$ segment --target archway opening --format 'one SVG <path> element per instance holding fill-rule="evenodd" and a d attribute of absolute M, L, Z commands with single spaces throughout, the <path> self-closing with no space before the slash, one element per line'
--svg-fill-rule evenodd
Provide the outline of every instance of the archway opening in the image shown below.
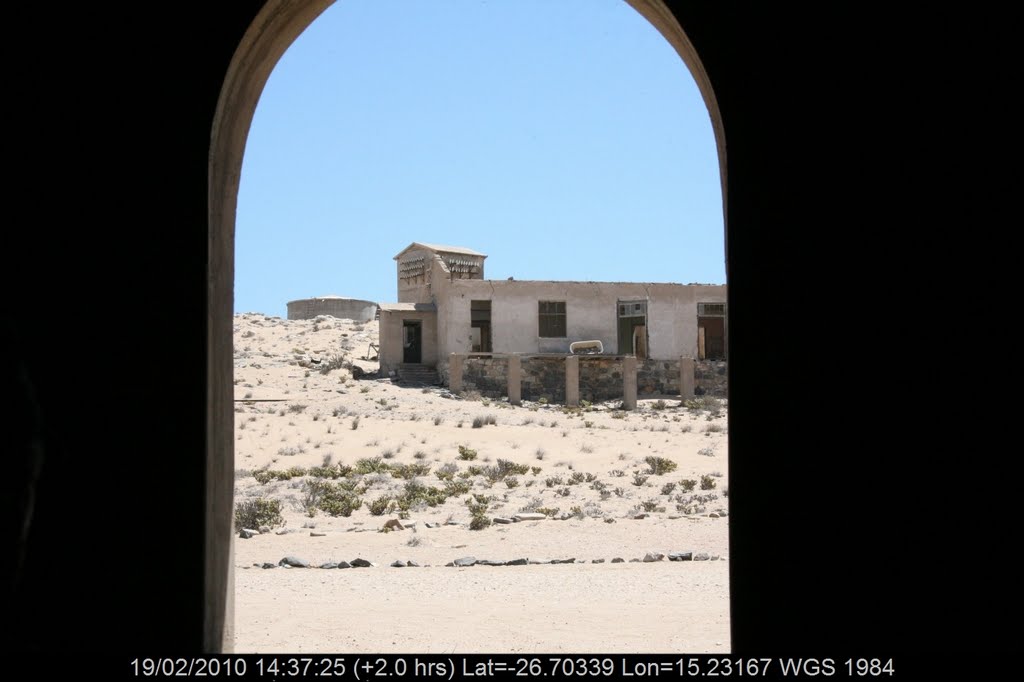
<path fill-rule="evenodd" d="M 210 522 L 208 588 L 208 642 L 234 642 L 231 574 L 234 560 L 220 549 L 231 544 L 232 493 L 231 486 L 237 466 L 234 457 L 232 370 L 231 324 L 233 305 L 235 210 L 247 134 L 260 95 L 272 69 L 295 38 L 313 22 L 329 3 L 288 4 L 270 2 L 264 9 L 239 48 L 223 91 L 212 139 L 211 170 L 211 253 L 210 368 L 209 466 L 208 491 Z M 709 84 L 696 56 L 681 29 L 664 6 L 658 2 L 633 2 L 634 8 L 664 36 L 689 67 L 710 114 L 718 152 L 723 196 L 725 192 L 725 159 L 721 123 Z"/>

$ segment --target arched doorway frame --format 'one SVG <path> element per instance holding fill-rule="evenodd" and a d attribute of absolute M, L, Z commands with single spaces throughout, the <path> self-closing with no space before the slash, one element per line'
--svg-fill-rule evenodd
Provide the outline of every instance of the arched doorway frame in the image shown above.
<path fill-rule="evenodd" d="M 235 218 L 242 163 L 248 134 L 258 101 L 272 70 L 289 46 L 335 0 L 267 0 L 236 49 L 222 86 L 211 131 L 208 174 L 207 369 L 204 626 L 203 643 L 206 651 L 230 651 L 234 641 L 233 574 L 233 485 L 234 479 L 232 322 L 233 310 Z M 675 50 L 691 72 L 710 115 L 718 152 L 725 236 L 728 232 L 726 142 L 721 115 L 709 78 L 693 46 L 673 14 L 661 0 L 623 0 L 648 20 Z"/>

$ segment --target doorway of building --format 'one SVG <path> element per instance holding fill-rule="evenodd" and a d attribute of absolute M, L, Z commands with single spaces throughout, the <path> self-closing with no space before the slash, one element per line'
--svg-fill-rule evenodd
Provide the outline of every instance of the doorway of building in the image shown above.
<path fill-rule="evenodd" d="M 471 300 L 471 352 L 492 352 L 491 335 L 491 300 Z"/>
<path fill-rule="evenodd" d="M 418 320 L 403 320 L 403 363 L 418 364 L 422 362 L 422 322 Z"/>
<path fill-rule="evenodd" d="M 618 301 L 618 354 L 631 354 L 642 360 L 647 358 L 646 301 Z"/>
<path fill-rule="evenodd" d="M 699 303 L 698 308 L 698 360 L 725 360 L 725 304 L 719 303 Z"/>

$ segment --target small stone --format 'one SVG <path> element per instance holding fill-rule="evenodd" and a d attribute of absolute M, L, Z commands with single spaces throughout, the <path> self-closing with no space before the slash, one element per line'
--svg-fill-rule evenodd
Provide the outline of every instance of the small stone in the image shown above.
<path fill-rule="evenodd" d="M 605 559 L 601 558 L 602 559 L 595 559 L 590 563 L 596 564 L 600 564 L 605 562 Z"/>
<path fill-rule="evenodd" d="M 260 534 L 267 534 L 271 532 L 271 528 L 268 526 L 261 526 L 259 529 Z"/>
<path fill-rule="evenodd" d="M 517 559 L 506 562 L 506 565 L 510 566 L 525 565 L 529 563 L 527 558 L 520 558 L 522 559 Z"/>
<path fill-rule="evenodd" d="M 277 567 L 277 565 L 272 563 L 266 562 L 264 562 L 261 566 L 261 568 L 266 569 L 272 569 Z"/>
<path fill-rule="evenodd" d="M 308 562 L 300 558 L 292 556 L 287 556 L 278 561 L 279 565 L 297 568 L 308 568 L 309 566 Z"/>
<path fill-rule="evenodd" d="M 242 529 L 239 533 L 239 539 L 251 539 L 254 535 L 253 531 L 247 529 Z"/>
<path fill-rule="evenodd" d="M 528 513 L 517 513 L 514 517 L 515 520 L 520 521 L 531 521 L 542 520 L 546 518 L 546 515 L 541 513 Z"/>
<path fill-rule="evenodd" d="M 527 562 L 531 565 L 536 565 L 547 564 L 551 562 L 549 561 L 537 560 L 530 560 Z"/>
<path fill-rule="evenodd" d="M 289 533 L 290 531 L 286 529 L 283 529 L 276 532 L 276 535 L 284 535 Z"/>
<path fill-rule="evenodd" d="M 720 557 L 717 555 L 712 555 L 710 559 L 712 561 L 716 561 L 720 560 Z"/>
<path fill-rule="evenodd" d="M 655 562 L 660 561 L 664 558 L 664 554 L 659 553 L 655 552 L 649 552 L 644 555 L 643 562 Z"/>
<path fill-rule="evenodd" d="M 447 567 L 453 567 L 455 566 L 454 562 L 448 562 L 448 563 L 444 565 Z"/>
<path fill-rule="evenodd" d="M 325 537 L 327 533 L 319 532 L 310 532 L 310 536 L 313 537 Z"/>
<path fill-rule="evenodd" d="M 449 525 L 456 526 L 460 524 L 457 521 L 450 519 L 446 521 L 445 525 Z"/>
<path fill-rule="evenodd" d="M 339 561 L 336 568 L 341 569 L 351 568 L 351 566 L 348 562 L 344 561 Z"/>
<path fill-rule="evenodd" d="M 430 529 L 437 528 L 441 526 L 441 524 L 433 522 L 425 522 L 425 527 Z"/>
<path fill-rule="evenodd" d="M 420 564 L 413 560 L 410 560 L 406 562 L 406 566 L 409 567 L 420 567 Z"/>
<path fill-rule="evenodd" d="M 669 561 L 692 561 L 693 557 L 693 553 L 688 551 L 686 552 L 673 552 L 668 555 Z"/>
<path fill-rule="evenodd" d="M 554 559 L 550 562 L 553 564 L 568 564 L 573 563 L 575 562 L 575 558 L 570 558 L 568 559 L 564 559 L 560 560 L 558 559 Z"/>
<path fill-rule="evenodd" d="M 622 558 L 620 557 L 616 557 L 611 560 L 611 563 L 623 563 L 626 561 Z"/>
<path fill-rule="evenodd" d="M 615 519 L 611 517 L 608 517 L 604 519 L 605 524 L 606 523 L 610 523 L 608 524 L 616 523 L 616 521 Z"/>
<path fill-rule="evenodd" d="M 649 514 L 641 512 L 635 514 L 631 517 L 632 519 L 637 520 L 645 519 L 648 515 Z"/>
<path fill-rule="evenodd" d="M 406 520 L 402 522 L 402 525 L 407 529 L 416 527 L 418 522 L 414 520 Z"/>
<path fill-rule="evenodd" d="M 338 568 L 338 562 L 326 562 L 328 563 L 321 564 L 319 568 L 324 569 L 334 569 Z"/>
<path fill-rule="evenodd" d="M 464 567 L 472 566 L 478 562 L 474 557 L 464 557 L 455 560 L 454 563 L 455 566 Z"/>
<path fill-rule="evenodd" d="M 713 512 L 708 515 L 710 519 L 711 518 L 720 518 L 720 515 L 717 513 Z"/>
<path fill-rule="evenodd" d="M 706 553 L 701 552 L 694 556 L 694 561 L 706 561 L 710 558 L 708 554 Z"/>
<path fill-rule="evenodd" d="M 727 517 L 729 513 L 725 510 L 720 510 L 722 509 L 716 511 L 720 517 Z"/>
<path fill-rule="evenodd" d="M 640 562 L 642 561 L 638 558 L 632 558 L 628 561 L 631 562 Z"/>
<path fill-rule="evenodd" d="M 351 567 L 373 567 L 373 565 L 370 561 L 360 558 L 355 558 L 351 563 Z"/>
<path fill-rule="evenodd" d="M 402 530 L 406 527 L 397 519 L 391 519 L 384 523 L 383 528 L 393 530 Z"/>
<path fill-rule="evenodd" d="M 496 524 L 511 524 L 515 522 L 511 518 L 501 517 L 495 517 L 491 520 Z"/>
<path fill-rule="evenodd" d="M 406 562 L 405 562 L 401 560 L 396 560 L 389 565 L 392 567 L 405 567 L 407 566 Z"/>
<path fill-rule="evenodd" d="M 498 566 L 503 566 L 507 563 L 503 561 L 490 560 L 478 560 L 475 565 Z"/>

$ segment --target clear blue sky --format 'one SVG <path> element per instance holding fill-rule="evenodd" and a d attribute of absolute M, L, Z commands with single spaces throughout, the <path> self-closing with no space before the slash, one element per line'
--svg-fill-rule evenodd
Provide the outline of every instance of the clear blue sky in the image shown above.
<path fill-rule="evenodd" d="M 333 294 L 382 302 L 397 300 L 394 256 L 414 240 L 465 246 L 488 254 L 484 273 L 490 279 L 725 283 L 722 204 L 717 154 L 709 114 L 688 69 L 664 38 L 624 0 L 339 0 L 298 37 L 274 69 L 258 103 L 246 146 L 237 210 L 235 311 L 285 316 L 288 300 Z"/>

